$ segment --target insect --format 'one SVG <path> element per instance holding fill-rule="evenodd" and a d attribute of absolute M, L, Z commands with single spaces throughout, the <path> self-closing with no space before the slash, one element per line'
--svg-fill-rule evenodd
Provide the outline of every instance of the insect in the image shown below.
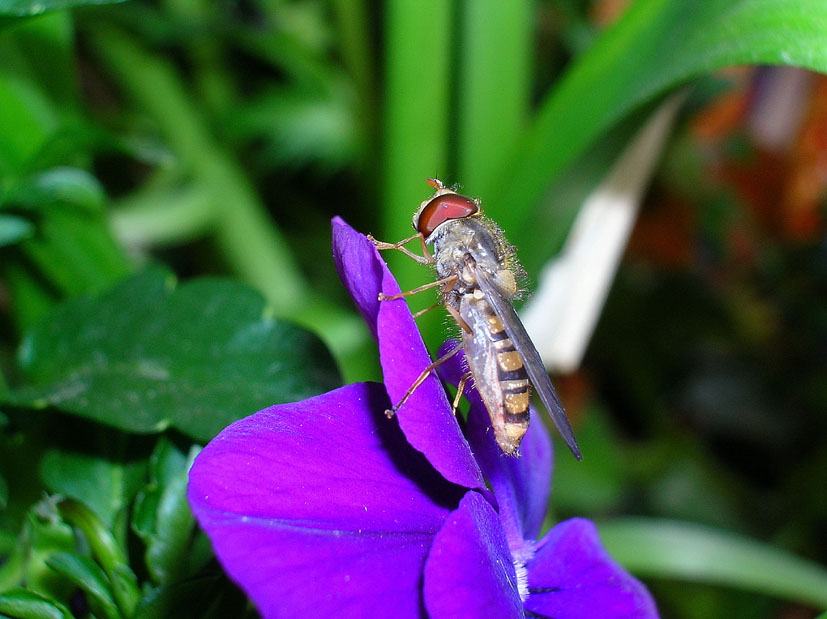
<path fill-rule="evenodd" d="M 457 193 L 435 178 L 427 180 L 436 191 L 432 197 L 422 202 L 413 217 L 414 235 L 397 243 L 385 243 L 369 237 L 379 250 L 397 249 L 420 263 L 433 265 L 437 276 L 436 281 L 393 296 L 380 295 L 380 300 L 396 299 L 439 286 L 441 303 L 461 327 L 462 343 L 426 368 L 399 402 L 387 414 L 393 414 L 438 365 L 463 348 L 470 371 L 460 383 L 454 405 L 455 409 L 468 379 L 472 376 L 489 414 L 496 441 L 504 453 L 518 456 L 520 443 L 529 426 L 529 404 L 532 384 L 572 453 L 580 460 L 582 456 L 566 414 L 546 372 L 540 356 L 513 307 L 513 300 L 518 294 L 516 274 L 522 273 L 514 251 L 495 222 L 482 215 L 479 201 Z M 416 239 L 420 240 L 424 256 L 419 256 L 403 246 Z"/>

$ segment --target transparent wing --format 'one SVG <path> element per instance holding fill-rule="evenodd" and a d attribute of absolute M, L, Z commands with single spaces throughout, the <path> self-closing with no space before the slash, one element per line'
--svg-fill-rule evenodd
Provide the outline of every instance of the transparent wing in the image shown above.
<path fill-rule="evenodd" d="M 492 280 L 491 275 L 481 269 L 476 269 L 475 274 L 477 282 L 484 295 L 503 325 L 508 335 L 521 357 L 530 380 L 548 411 L 555 425 L 571 451 L 578 460 L 582 460 L 582 455 L 564 409 L 546 372 L 541 357 L 520 320 L 510 300 L 503 297 Z"/>

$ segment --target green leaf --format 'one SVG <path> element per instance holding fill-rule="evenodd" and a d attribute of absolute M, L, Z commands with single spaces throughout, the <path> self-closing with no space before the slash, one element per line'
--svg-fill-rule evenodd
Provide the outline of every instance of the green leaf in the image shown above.
<path fill-rule="evenodd" d="M 14 215 L 4 214 L 0 214 L 0 247 L 11 245 L 21 240 L 31 236 L 34 232 L 34 226 L 26 219 Z"/>
<path fill-rule="evenodd" d="M 51 11 L 60 10 L 77 7 L 120 3 L 126 0 L 3 0 L 0 4 L 0 16 L 7 17 L 22 17 L 39 15 Z"/>
<path fill-rule="evenodd" d="M 131 616 L 140 598 L 137 579 L 127 562 L 125 550 L 120 547 L 112 535 L 95 514 L 80 502 L 71 499 L 61 500 L 57 507 L 60 516 L 67 522 L 81 531 L 89 544 L 93 555 L 103 568 L 111 584 L 113 598 L 124 615 Z"/>
<path fill-rule="evenodd" d="M 76 69 L 76 39 L 73 20 L 70 14 L 56 12 L 34 19 L 0 18 L 0 22 L 17 24 L 14 29 L 4 34 L 0 43 L 0 64 L 7 76 L 33 83 L 49 99 L 55 110 L 59 110 L 60 119 L 64 120 L 78 112 L 78 97 L 79 81 Z M 45 63 L 42 58 L 49 58 Z"/>
<path fill-rule="evenodd" d="M 31 591 L 23 589 L 16 589 L 0 595 L 0 615 L 19 619 L 72 619 L 73 615 L 66 607 L 56 601 Z"/>
<path fill-rule="evenodd" d="M 162 438 L 151 458 L 150 467 L 152 480 L 140 495 L 137 501 L 132 525 L 134 530 L 146 543 L 146 564 L 154 582 L 160 584 L 171 584 L 180 578 L 187 567 L 191 553 L 188 549 L 196 525 L 186 498 L 188 471 L 198 450 L 192 450 L 188 458 L 174 447 L 170 441 Z"/>
<path fill-rule="evenodd" d="M 74 498 L 87 504 L 110 528 L 114 527 L 116 518 L 126 507 L 135 495 L 143 481 L 145 470 L 145 463 L 139 460 L 125 460 L 115 450 L 106 448 L 95 451 L 79 451 L 78 438 L 74 438 L 75 448 L 53 448 L 47 449 L 40 463 L 40 471 L 43 482 L 50 490 L 64 496 Z M 119 441 L 112 431 L 98 432 L 102 440 L 109 439 L 113 448 Z M 93 433 L 101 427 L 92 428 Z"/>
<path fill-rule="evenodd" d="M 823 608 L 827 607 L 827 568 L 795 556 L 788 552 L 739 535 L 685 522 L 629 518 L 603 524 L 599 527 L 602 540 L 612 556 L 633 572 L 643 576 L 683 579 L 736 587 L 768 595 L 772 595 Z"/>
<path fill-rule="evenodd" d="M 3 112 L 0 116 L 0 136 L 4 136 L 0 143 L 0 173 L 7 174 L 19 172 L 23 170 L 27 161 L 34 155 L 57 126 L 57 119 L 48 99 L 36 86 L 13 76 L 7 76 L 0 72 L 0 108 Z"/>
<path fill-rule="evenodd" d="M 199 440 L 207 441 L 230 423 L 270 405 L 303 399 L 338 386 L 339 380 L 331 356 L 317 337 L 287 322 L 270 319 L 262 296 L 237 282 L 213 279 L 196 280 L 176 288 L 173 276 L 155 268 L 133 277 L 98 297 L 81 297 L 64 304 L 29 333 L 19 350 L 19 363 L 29 385 L 7 394 L 6 401 L 17 406 L 40 408 L 49 406 L 131 432 L 155 433 L 172 426 Z"/>
<path fill-rule="evenodd" d="M 38 274 L 31 272 L 28 265 L 21 256 L 12 256 L 6 255 L 0 266 L 0 276 L 14 301 L 8 308 L 11 319 L 19 338 L 25 329 L 37 323 L 55 304 L 54 291 L 48 283 Z"/>
<path fill-rule="evenodd" d="M 154 619 L 158 617 L 197 617 L 206 619 L 210 618 L 235 617 L 243 618 L 256 616 L 249 608 L 249 604 L 236 588 L 229 584 L 224 576 L 204 576 L 174 583 L 156 588 L 143 597 L 133 619 Z"/>
<path fill-rule="evenodd" d="M 76 540 L 71 528 L 57 516 L 53 498 L 47 497 L 35 504 L 28 512 L 20 538 L 20 544 L 23 551 L 23 572 L 20 580 L 15 584 L 24 584 L 31 590 L 60 599 L 66 599 L 71 589 L 68 583 L 47 566 L 46 561 L 54 552 L 71 551 L 74 547 Z"/>
<path fill-rule="evenodd" d="M 0 510 L 5 509 L 8 503 L 8 486 L 3 476 L 0 474 Z"/>
<path fill-rule="evenodd" d="M 499 223 L 517 238 L 529 238 L 536 230 L 536 221 L 526 215 L 537 208 L 552 181 L 557 177 L 610 127 L 640 105 L 694 78 L 723 67 L 741 64 L 776 64 L 798 66 L 827 73 L 827 3 L 820 0 L 640 0 L 633 4 L 620 21 L 600 38 L 588 53 L 576 62 L 544 102 L 533 124 L 516 147 L 513 161 L 480 192 L 488 204 L 495 206 Z"/>
<path fill-rule="evenodd" d="M 10 189 L 4 201 L 17 207 L 25 207 L 34 209 L 48 207 L 73 207 L 92 212 L 103 212 L 106 202 L 105 192 L 96 178 L 84 170 L 68 167 L 56 167 L 39 173 Z"/>
<path fill-rule="evenodd" d="M 52 555 L 48 560 L 47 565 L 79 587 L 89 595 L 88 599 L 93 611 L 97 616 L 118 619 L 121 615 L 111 593 L 109 580 L 101 567 L 89 558 L 75 553 L 63 552 Z"/>

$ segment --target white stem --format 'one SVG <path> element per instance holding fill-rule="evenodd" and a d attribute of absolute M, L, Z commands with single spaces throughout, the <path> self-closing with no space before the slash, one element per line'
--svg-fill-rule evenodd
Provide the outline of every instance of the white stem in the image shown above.
<path fill-rule="evenodd" d="M 679 93 L 664 100 L 625 149 L 599 186 L 589 195 L 578 214 L 562 252 L 545 266 L 541 273 L 537 291 L 521 312 L 523 321 L 549 370 L 568 372 L 578 368 L 604 303 L 635 220 L 639 205 L 663 146 L 671 130 L 675 116 L 685 96 Z"/>

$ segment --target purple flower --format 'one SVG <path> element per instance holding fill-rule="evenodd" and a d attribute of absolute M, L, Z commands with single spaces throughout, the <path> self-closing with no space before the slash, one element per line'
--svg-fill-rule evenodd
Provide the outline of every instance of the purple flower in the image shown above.
<path fill-rule="evenodd" d="M 390 421 L 383 414 L 392 402 L 397 402 L 430 360 L 405 301 L 377 301 L 378 293 L 395 294 L 399 288 L 371 243 L 338 219 L 333 221 L 334 254 L 342 279 L 378 341 L 385 384 L 358 383 L 300 402 L 272 407 L 229 426 L 202 451 L 192 467 L 188 492 L 190 504 L 227 573 L 242 587 L 265 617 L 547 617 L 557 619 L 658 616 L 648 591 L 608 556 L 590 522 L 577 518 L 558 524 L 537 541 L 548 498 L 552 457 L 550 438 L 536 416 L 522 444 L 520 459 L 503 456 L 493 439 L 485 410 L 473 390 L 467 428 L 461 429 L 438 379 L 430 376 Z M 456 359 L 442 367 L 445 380 L 457 381 L 462 360 Z"/>

